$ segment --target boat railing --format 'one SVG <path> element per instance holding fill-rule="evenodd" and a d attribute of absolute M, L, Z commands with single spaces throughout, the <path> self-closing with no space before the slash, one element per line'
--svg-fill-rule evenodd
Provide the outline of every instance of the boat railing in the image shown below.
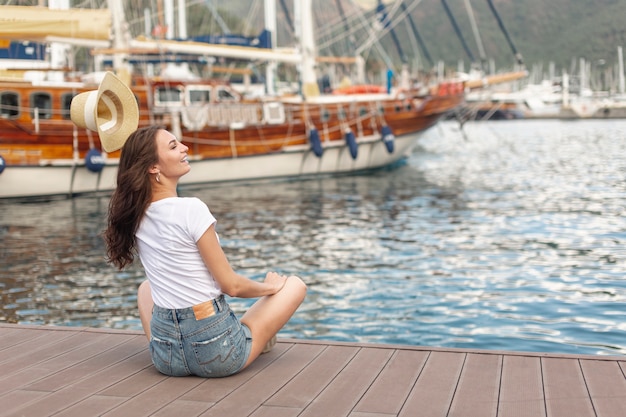
<path fill-rule="evenodd" d="M 199 131 L 208 126 L 216 126 L 220 127 L 238 125 L 277 124 L 281 124 L 285 122 L 286 117 L 284 107 L 282 103 L 272 102 L 266 103 L 236 103 L 194 104 L 180 108 L 180 112 L 182 124 L 187 130 L 194 131 Z"/>

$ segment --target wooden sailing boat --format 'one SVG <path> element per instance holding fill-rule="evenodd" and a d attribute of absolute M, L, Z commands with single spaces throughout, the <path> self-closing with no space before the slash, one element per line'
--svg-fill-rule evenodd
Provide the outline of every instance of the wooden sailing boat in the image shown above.
<path fill-rule="evenodd" d="M 266 178 L 308 176 L 359 171 L 385 166 L 404 158 L 416 143 L 421 134 L 463 101 L 464 89 L 462 82 L 445 82 L 426 90 L 409 88 L 373 93 L 320 95 L 317 90 L 317 81 L 312 69 L 315 63 L 314 48 L 312 44 L 312 24 L 303 19 L 303 45 L 300 51 L 254 51 L 268 60 L 300 63 L 310 71 L 303 71 L 303 94 L 295 96 L 273 96 L 249 101 L 228 85 L 208 80 L 133 76 L 128 79 L 140 107 L 140 125 L 161 124 L 173 132 L 189 147 L 191 172 L 182 179 L 181 185 Z M 97 89 L 98 75 L 89 80 L 85 77 L 52 82 L 32 80 L 0 80 L 0 198 L 16 198 L 79 194 L 114 189 L 119 154 L 102 152 L 97 136 L 72 124 L 68 117 L 71 98 L 80 92 Z M 134 40 L 125 46 L 114 42 L 113 49 L 146 53 L 169 48 L 190 53 L 211 53 L 226 56 L 251 56 L 251 51 L 233 47 L 203 45 L 193 42 L 173 42 L 150 40 Z M 109 8 L 115 14 L 121 7 L 121 1 L 111 1 Z M 301 7 L 306 11 L 312 0 L 306 0 Z M 21 32 L 16 38 L 34 38 Z M 54 39 L 64 39 L 63 33 L 56 33 Z"/>

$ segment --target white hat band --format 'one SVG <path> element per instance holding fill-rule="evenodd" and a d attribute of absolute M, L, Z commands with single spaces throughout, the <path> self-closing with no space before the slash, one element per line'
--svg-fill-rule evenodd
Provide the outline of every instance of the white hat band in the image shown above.
<path fill-rule="evenodd" d="M 87 96 L 84 109 L 84 114 L 85 124 L 86 128 L 97 132 L 98 130 L 96 119 L 96 114 L 94 110 L 97 108 L 98 91 L 90 91 Z"/>

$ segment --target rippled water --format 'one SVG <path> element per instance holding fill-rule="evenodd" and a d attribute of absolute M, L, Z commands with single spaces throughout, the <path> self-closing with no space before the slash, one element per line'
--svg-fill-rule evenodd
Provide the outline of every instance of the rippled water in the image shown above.
<path fill-rule="evenodd" d="M 467 123 L 462 131 L 450 121 L 434 127 L 403 166 L 364 175 L 316 180 L 215 186 L 182 191 L 181 195 L 195 195 L 206 201 L 218 220 L 218 231 L 227 254 L 236 271 L 259 280 L 268 269 L 301 275 L 310 288 L 304 305 L 280 335 L 286 337 L 452 347 L 601 354 L 626 354 L 626 222 L 625 217 L 626 121 L 508 121 Z M 99 237 L 108 201 L 106 196 L 34 204 L 0 203 L 0 290 L 2 305 L 0 320 L 10 322 L 141 329 L 135 306 L 135 288 L 144 278 L 138 265 L 121 274 L 103 262 L 104 247 Z M 250 300 L 230 300 L 235 310 L 242 313 Z"/>

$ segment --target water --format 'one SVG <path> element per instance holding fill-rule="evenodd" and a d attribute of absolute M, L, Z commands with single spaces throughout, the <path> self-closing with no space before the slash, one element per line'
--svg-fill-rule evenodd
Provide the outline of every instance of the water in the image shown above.
<path fill-rule="evenodd" d="M 280 337 L 452 347 L 589 354 L 626 354 L 626 222 L 625 217 L 626 121 L 614 121 L 519 121 L 467 123 L 462 131 L 452 122 L 444 122 L 430 131 L 403 166 L 364 175 L 316 180 L 213 186 L 181 192 L 205 200 L 218 220 L 218 230 L 227 255 L 237 272 L 261 280 L 267 270 L 299 274 L 309 285 L 307 300 L 289 324 L 281 331 Z M 136 310 L 135 289 L 144 278 L 139 265 L 120 273 L 104 262 L 104 249 L 100 237 L 108 200 L 107 196 L 28 204 L 0 203 L 0 291 L 2 302 L 0 322 L 141 329 Z M 243 312 L 251 300 L 230 300 L 236 312 Z"/>

